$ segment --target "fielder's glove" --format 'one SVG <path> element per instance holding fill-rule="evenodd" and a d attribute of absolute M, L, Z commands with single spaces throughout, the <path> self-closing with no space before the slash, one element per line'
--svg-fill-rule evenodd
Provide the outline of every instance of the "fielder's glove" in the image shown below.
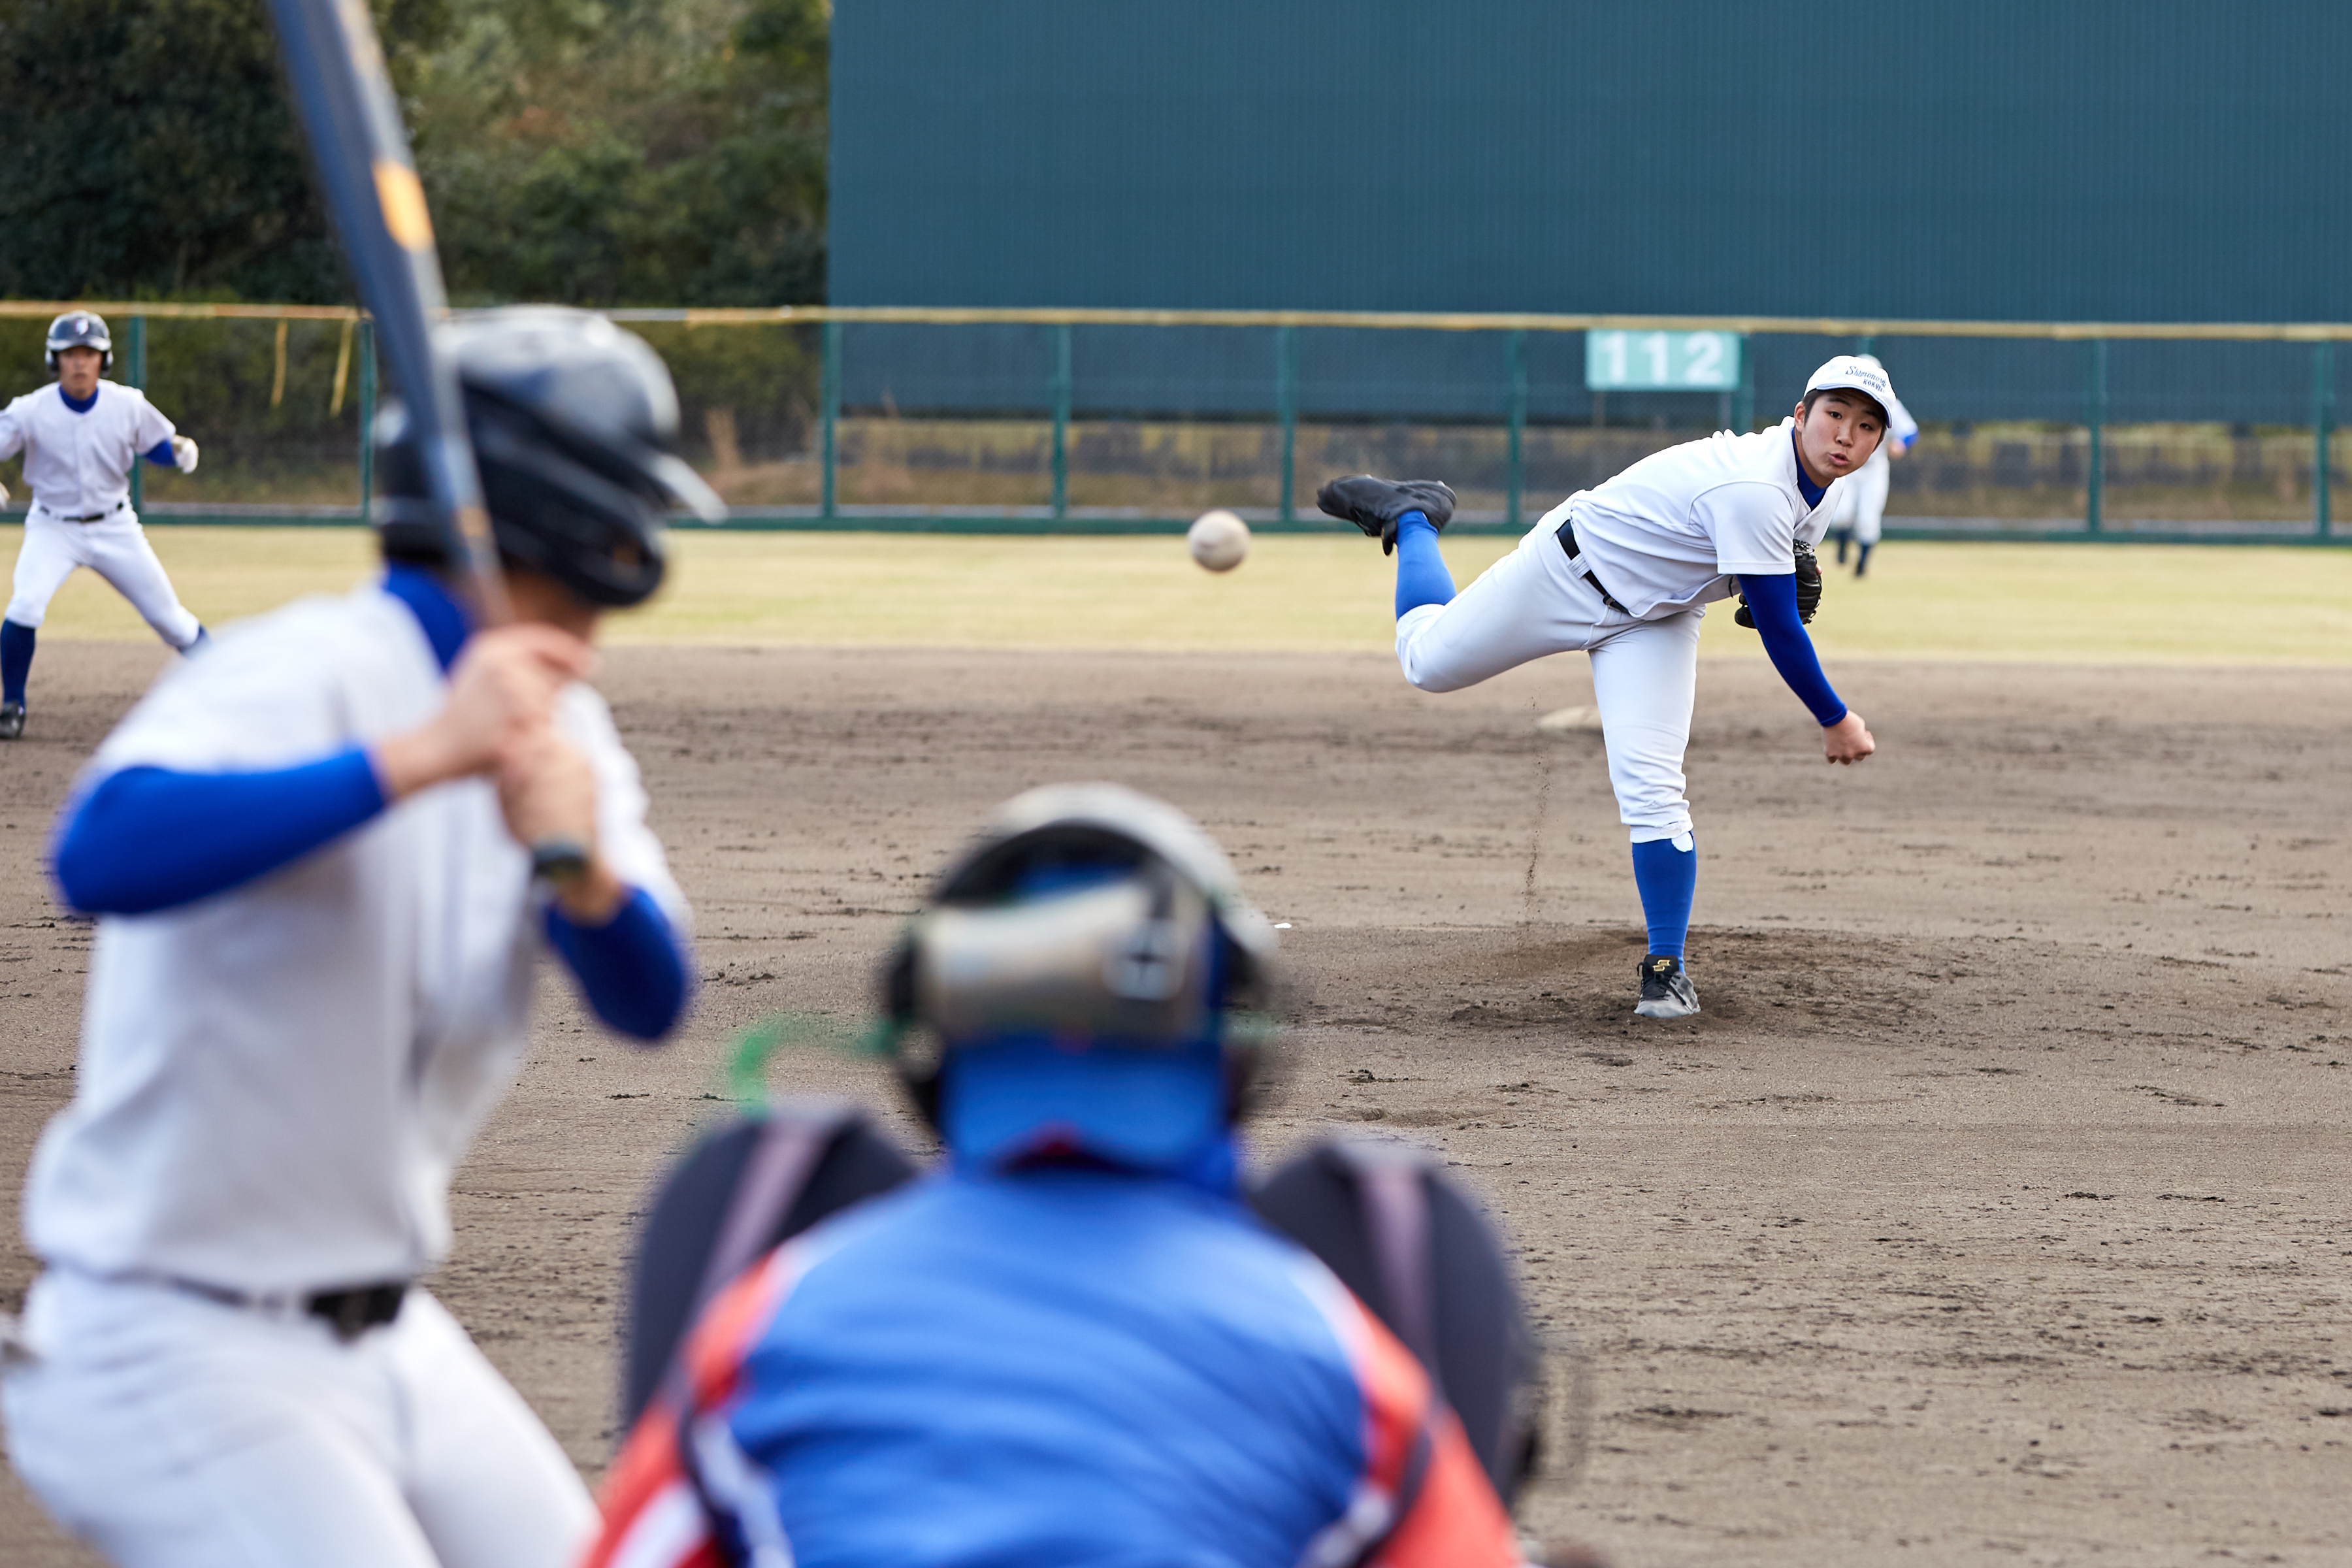
<path fill-rule="evenodd" d="M 1801 540 L 1794 543 L 1795 587 L 1801 623 L 1810 624 L 1818 609 L 1823 590 L 1823 577 L 1813 547 Z M 1755 623 L 1743 594 L 1734 624 L 1754 630 Z"/>
<path fill-rule="evenodd" d="M 197 443 L 192 438 L 175 434 L 171 439 L 175 467 L 183 474 L 192 474 L 197 468 L 200 454 Z"/>

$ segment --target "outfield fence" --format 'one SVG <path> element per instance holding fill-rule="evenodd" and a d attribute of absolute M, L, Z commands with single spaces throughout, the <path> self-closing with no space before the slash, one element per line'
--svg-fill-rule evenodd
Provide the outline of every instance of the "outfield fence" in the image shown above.
<path fill-rule="evenodd" d="M 1890 537 L 2335 542 L 2335 358 L 2352 324 L 2002 322 L 1722 317 L 792 306 L 769 309 L 622 309 L 606 312 L 647 337 L 678 382 L 688 457 L 732 504 L 731 528 L 964 532 L 1146 532 L 1176 530 L 1210 505 L 1231 506 L 1264 531 L 1327 529 L 1310 498 L 1324 477 L 1363 470 L 1444 477 L 1464 496 L 1463 531 L 1515 531 L 1561 497 L 1694 433 L 1777 422 L 1813 363 L 1841 351 L 1879 353 L 1924 428 L 1918 446 L 1893 469 Z M 368 429 L 380 393 L 371 323 L 352 309 L 272 304 L 0 302 L 0 360 L 37 385 L 45 323 L 68 308 L 100 310 L 116 331 L 116 378 L 142 387 L 205 451 L 194 477 L 142 467 L 135 494 L 150 522 L 364 523 L 373 488 Z M 1703 389 L 1666 374 L 1669 345 L 1706 348 Z M 1660 369 L 1647 384 L 1627 384 L 1625 366 L 1649 356 Z"/>

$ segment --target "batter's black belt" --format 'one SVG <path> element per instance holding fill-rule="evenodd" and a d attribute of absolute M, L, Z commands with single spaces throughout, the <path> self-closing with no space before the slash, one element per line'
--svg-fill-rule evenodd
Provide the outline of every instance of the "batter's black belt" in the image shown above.
<path fill-rule="evenodd" d="M 1570 519 L 1563 521 L 1557 532 L 1557 536 L 1573 568 L 1581 554 Z M 1607 606 L 1623 616 L 1632 614 L 1622 604 L 1610 595 L 1589 566 L 1581 572 L 1582 578 L 1594 588 Z"/>
<path fill-rule="evenodd" d="M 337 1289 L 305 1293 L 249 1293 L 172 1275 L 138 1271 L 127 1274 L 106 1275 L 102 1278 L 160 1285 L 226 1306 L 278 1315 L 297 1315 L 319 1318 L 329 1324 L 340 1341 L 350 1342 L 370 1329 L 392 1323 L 399 1314 L 409 1282 L 387 1281 Z"/>

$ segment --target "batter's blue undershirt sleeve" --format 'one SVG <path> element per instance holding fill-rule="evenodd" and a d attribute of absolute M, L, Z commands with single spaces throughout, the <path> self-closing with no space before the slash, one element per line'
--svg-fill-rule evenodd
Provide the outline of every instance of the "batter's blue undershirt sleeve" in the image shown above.
<path fill-rule="evenodd" d="M 1449 603 L 1455 594 L 1455 586 L 1438 547 L 1438 531 L 1423 512 L 1408 511 L 1400 519 L 1396 541 L 1397 572 L 1394 607 L 1397 617 L 1423 605 Z"/>
<path fill-rule="evenodd" d="M 648 1043 L 667 1035 L 683 1015 L 690 988 L 687 955 L 667 917 L 645 889 L 634 889 L 609 921 L 600 926 L 577 925 L 551 903 L 546 910 L 546 931 L 550 942 L 577 978 L 589 1006 L 608 1027 Z"/>
<path fill-rule="evenodd" d="M 176 462 L 172 442 L 168 437 L 142 454 L 148 461 L 160 467 L 174 467 Z"/>
<path fill-rule="evenodd" d="M 1786 684 L 1801 700 L 1824 728 L 1839 722 L 1848 711 L 1826 679 L 1798 612 L 1794 574 L 1742 575 L 1738 580 L 1768 654 Z"/>
<path fill-rule="evenodd" d="M 52 873 L 67 904 L 87 914 L 137 915 L 173 909 L 228 890 L 291 863 L 374 817 L 387 804 L 366 751 L 357 747 L 322 761 L 278 770 L 199 773 L 149 766 L 128 766 L 104 778 L 68 811 L 52 847 Z"/>

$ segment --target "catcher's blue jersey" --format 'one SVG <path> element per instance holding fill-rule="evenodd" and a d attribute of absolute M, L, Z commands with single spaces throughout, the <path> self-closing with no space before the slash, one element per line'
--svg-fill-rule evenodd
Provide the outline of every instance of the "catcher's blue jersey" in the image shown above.
<path fill-rule="evenodd" d="M 656 1403 L 614 1476 L 600 1562 L 711 1563 L 773 1542 L 799 1568 L 917 1568 L 1047 1563 L 1120 1568 L 1292 1568 L 1327 1544 L 1350 1562 L 1426 1425 L 1435 1454 L 1411 1515 L 1449 1550 L 1420 1558 L 1399 1534 L 1382 1562 L 1515 1562 L 1507 1523 L 1452 1418 L 1432 1408 L 1418 1367 L 1317 1261 L 1259 1226 L 1236 1203 L 1172 1181 L 1061 1169 L 993 1177 L 940 1176 L 880 1200 L 787 1247 L 714 1306 L 691 1348 L 691 1408 Z M 698 1491 L 701 1529 L 670 1533 Z"/>

